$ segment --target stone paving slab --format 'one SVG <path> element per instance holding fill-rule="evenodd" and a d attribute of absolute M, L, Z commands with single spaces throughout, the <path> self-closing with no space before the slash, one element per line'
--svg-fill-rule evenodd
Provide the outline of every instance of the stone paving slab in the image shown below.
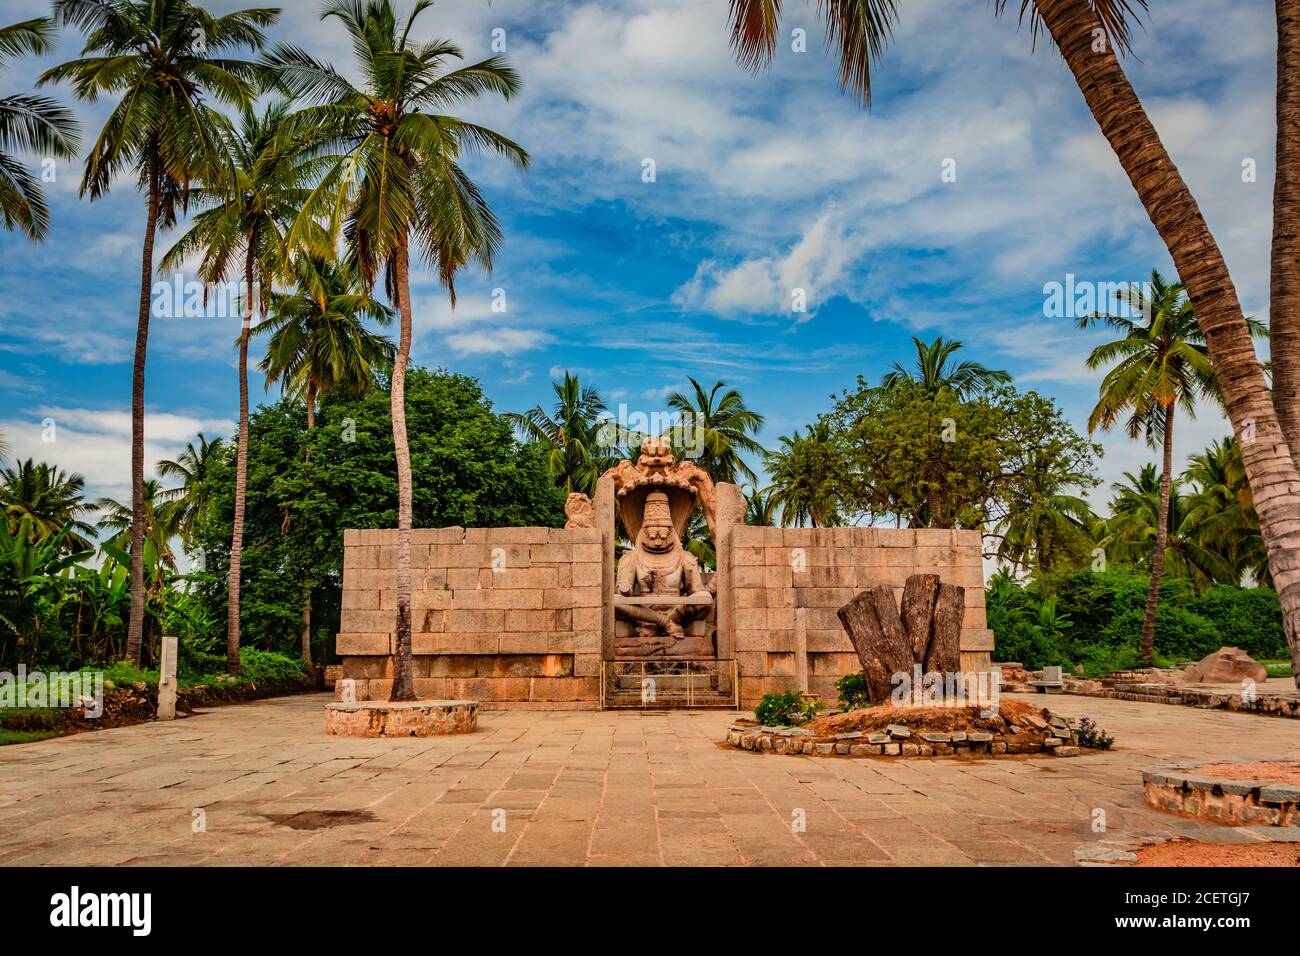
<path fill-rule="evenodd" d="M 1221 840 L 1256 839 L 1154 811 L 1143 803 L 1140 769 L 1184 761 L 1264 758 L 1296 751 L 1300 736 L 1293 722 L 1230 712 L 1170 708 L 1158 704 L 1064 696 L 1052 698 L 1052 709 L 1070 717 L 1091 716 L 1119 739 L 1116 751 L 1061 760 L 1048 757 L 984 759 L 834 759 L 756 754 L 719 745 L 738 713 L 490 711 L 480 715 L 480 731 L 466 736 L 406 739 L 328 738 L 322 731 L 326 694 L 266 700 L 220 708 L 168 724 L 149 724 L 0 748 L 0 865 L 718 865 L 933 866 L 1074 865 L 1076 848 L 1155 829 L 1204 839 L 1211 828 Z"/>

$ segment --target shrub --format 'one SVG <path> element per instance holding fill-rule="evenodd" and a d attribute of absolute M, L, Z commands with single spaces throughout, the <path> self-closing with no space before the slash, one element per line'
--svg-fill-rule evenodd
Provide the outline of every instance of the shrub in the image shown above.
<path fill-rule="evenodd" d="M 1160 656 L 1173 660 L 1188 660 L 1199 659 L 1222 646 L 1219 632 L 1210 622 L 1183 607 L 1161 604 L 1157 609 L 1153 647 Z M 1145 613 L 1143 609 L 1128 611 L 1111 621 L 1098 636 L 1098 642 L 1111 648 L 1138 647 Z"/>
<path fill-rule="evenodd" d="M 764 726 L 790 726 L 800 724 L 816 716 L 818 704 L 814 701 L 806 700 L 800 694 L 793 692 L 765 694 L 755 710 L 755 719 Z"/>
<path fill-rule="evenodd" d="M 301 684 L 305 671 L 302 661 L 276 652 L 264 651 L 247 647 L 240 650 L 241 677 L 243 681 L 259 686 L 289 687 Z"/>
<path fill-rule="evenodd" d="M 1266 588 L 1243 588 L 1219 585 L 1211 588 L 1188 603 L 1187 608 L 1209 622 L 1216 632 L 1218 642 L 1216 646 L 1238 646 L 1256 659 L 1284 658 L 1289 655 L 1284 636 L 1279 600 L 1276 592 Z"/>
<path fill-rule="evenodd" d="M 1081 718 L 1075 729 L 1076 735 L 1080 746 L 1091 749 L 1108 750 L 1113 746 L 1116 738 L 1108 734 L 1089 717 L 1085 716 Z"/>
<path fill-rule="evenodd" d="M 858 672 L 847 674 L 837 680 L 835 686 L 839 699 L 839 706 L 841 711 L 845 711 L 873 706 L 869 696 L 867 681 L 864 672 Z"/>

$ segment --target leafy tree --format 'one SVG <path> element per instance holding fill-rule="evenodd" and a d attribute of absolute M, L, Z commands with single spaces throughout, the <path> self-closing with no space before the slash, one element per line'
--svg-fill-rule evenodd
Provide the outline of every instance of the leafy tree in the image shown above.
<path fill-rule="evenodd" d="M 465 267 L 475 263 L 490 271 L 500 239 L 500 228 L 487 202 L 459 162 L 465 152 L 486 151 L 506 157 L 522 169 L 529 159 L 524 149 L 497 132 L 440 112 L 488 93 L 510 98 L 521 88 L 518 76 L 502 57 L 495 56 L 463 68 L 447 70 L 448 61 L 461 59 L 460 49 L 446 39 L 417 44 L 410 35 L 418 15 L 432 4 L 419 0 L 402 26 L 389 0 L 334 0 L 325 4 L 322 19 L 337 18 L 347 30 L 365 82 L 361 90 L 333 68 L 294 46 L 279 45 L 267 59 L 290 94 L 318 103 L 300 112 L 297 126 L 331 151 L 325 173 L 301 212 L 299 222 L 327 221 L 331 237 L 341 230 L 362 277 L 372 285 L 382 269 L 401 320 L 398 348 L 391 378 L 392 423 L 398 481 L 398 552 L 393 701 L 414 700 L 411 658 L 410 562 L 412 509 L 412 476 L 405 404 L 406 369 L 412 345 L 409 262 L 412 243 L 433 266 L 455 305 L 454 277 Z"/>
<path fill-rule="evenodd" d="M 717 380 L 708 392 L 694 377 L 688 377 L 692 390 L 690 396 L 676 390 L 667 399 L 667 406 L 681 414 L 675 430 L 694 463 L 708 473 L 715 482 L 738 483 L 741 478 L 753 482 L 757 477 L 740 455 L 746 453 L 762 456 L 764 449 L 752 436 L 762 427 L 764 417 L 748 408 L 739 391 L 733 388 L 724 390 L 726 384 Z"/>
<path fill-rule="evenodd" d="M 1272 587 L 1267 558 L 1250 487 L 1246 477 L 1238 443 L 1229 435 L 1191 458 L 1181 482 L 1193 489 L 1189 496 L 1187 522 L 1194 531 L 1200 544 L 1219 555 L 1232 567 L 1236 584 L 1248 575 L 1255 583 Z"/>
<path fill-rule="evenodd" d="M 22 657 L 29 665 L 39 659 L 42 629 L 48 621 L 57 620 L 60 610 L 70 597 L 68 583 L 73 565 L 92 556 L 90 551 L 70 551 L 65 542 L 66 530 L 39 537 L 33 533 L 33 518 L 24 516 L 12 534 L 7 523 L 0 523 L 0 637 L 13 636 L 13 645 L 6 640 L 0 643 L 0 662 Z"/>
<path fill-rule="evenodd" d="M 170 500 L 161 483 L 154 479 L 146 479 L 144 487 L 144 523 L 139 536 L 145 551 L 154 555 L 169 569 L 175 569 L 175 556 L 170 545 L 171 539 L 179 536 L 178 512 L 174 501 Z M 133 508 L 110 497 L 102 497 L 94 502 L 94 508 L 103 514 L 96 526 L 97 531 L 110 533 L 104 544 L 120 549 L 127 555 L 137 540 Z M 122 563 L 133 564 L 128 556 Z"/>
<path fill-rule="evenodd" d="M 48 157 L 72 161 L 80 146 L 80 134 L 76 121 L 68 109 L 51 98 L 38 95 L 13 94 L 0 98 L 0 223 L 8 230 L 19 228 L 32 240 L 42 240 L 49 229 L 49 212 L 40 183 L 12 151 L 24 151 Z M 0 69 L 4 68 L 9 57 L 26 53 L 41 54 L 50 50 L 53 24 L 49 18 L 36 18 L 0 28 Z"/>
<path fill-rule="evenodd" d="M 557 400 L 550 415 L 539 405 L 525 413 L 507 413 L 507 418 L 523 437 L 540 444 L 548 450 L 548 464 L 556 485 L 571 493 L 594 495 L 596 482 L 602 472 L 617 463 L 618 456 L 611 452 L 612 443 L 605 439 L 609 426 L 602 424 L 608 417 L 608 409 L 595 386 L 582 386 L 578 377 L 566 371 L 562 380 L 551 384 Z"/>
<path fill-rule="evenodd" d="M 917 337 L 912 338 L 917 354 L 915 373 L 894 362 L 891 371 L 882 378 L 881 387 L 887 390 L 899 387 L 904 383 L 918 383 L 925 394 L 933 396 L 942 389 L 950 389 L 960 399 L 985 390 L 995 385 L 1011 383 L 1011 376 L 1003 370 L 991 370 L 976 362 L 965 361 L 956 363 L 950 361 L 956 352 L 963 347 L 960 341 L 946 340 L 938 336 L 928 345 Z"/>
<path fill-rule="evenodd" d="M 262 407 L 251 416 L 243 614 L 243 629 L 257 648 L 292 653 L 300 646 L 302 615 L 301 593 L 284 582 L 312 580 L 314 660 L 330 655 L 329 637 L 339 629 L 344 528 L 393 528 L 396 518 L 396 488 L 388 390 L 385 382 L 357 397 L 331 391 L 322 395 L 310 462 L 303 453 L 309 439 L 303 403 L 289 400 Z M 510 423 L 487 402 L 478 381 L 465 376 L 412 368 L 408 377 L 411 447 L 414 479 L 413 516 L 417 526 L 562 526 L 564 495 L 552 483 L 542 448 L 515 441 Z M 212 607 L 222 606 L 234 491 L 233 463 L 228 447 L 216 472 L 214 504 L 200 534 L 199 545 L 207 551 L 211 580 L 195 585 Z"/>
<path fill-rule="evenodd" d="M 92 546 L 86 537 L 94 531 L 80 516 L 94 510 L 84 499 L 85 479 L 78 473 L 66 473 L 56 466 L 46 463 L 35 463 L 31 458 L 0 470 L 0 503 L 3 507 L 10 534 L 16 534 L 24 518 L 29 519 L 28 534 L 34 539 L 44 539 L 66 529 L 63 543 L 66 550 L 83 550 Z"/>
<path fill-rule="evenodd" d="M 1091 471 L 1101 448 L 1077 435 L 1052 401 L 1031 391 L 1023 393 L 1008 385 L 996 386 L 963 400 L 949 387 L 932 391 L 922 382 L 903 380 L 888 388 L 873 388 L 859 378 L 857 391 L 846 391 L 823 419 L 836 437 L 844 462 L 839 498 L 843 510 L 872 522 L 890 519 L 916 527 L 952 527 L 992 529 L 1019 516 L 1020 524 L 1012 528 L 1012 552 L 1019 554 L 1020 542 L 1042 541 L 1049 554 L 1059 548 L 1061 528 L 1052 531 L 1050 514 L 1040 513 L 1031 525 L 1014 511 L 1037 501 L 1040 507 L 1071 488 L 1089 488 L 1097 482 Z"/>
<path fill-rule="evenodd" d="M 746 508 L 744 524 L 752 526 L 763 526 L 768 527 L 776 525 L 777 509 L 772 493 L 754 488 L 750 488 L 745 494 Z"/>
<path fill-rule="evenodd" d="M 143 530 L 145 526 L 144 458 L 144 389 L 156 229 L 174 225 L 195 179 L 211 183 L 222 179 L 225 159 L 220 136 L 229 123 L 210 101 L 245 110 L 256 96 L 256 64 L 226 56 L 227 51 L 263 46 L 262 28 L 275 21 L 278 10 L 249 9 L 217 17 L 187 0 L 54 0 L 54 24 L 84 31 L 87 43 L 81 57 L 46 70 L 38 83 L 69 81 L 78 99 L 94 102 L 103 97 L 118 98 L 87 157 L 80 192 L 94 200 L 103 197 L 123 174 L 134 172 L 147 201 L 132 382 L 132 601 L 126 653 L 133 664 L 140 661 L 145 611 Z"/>

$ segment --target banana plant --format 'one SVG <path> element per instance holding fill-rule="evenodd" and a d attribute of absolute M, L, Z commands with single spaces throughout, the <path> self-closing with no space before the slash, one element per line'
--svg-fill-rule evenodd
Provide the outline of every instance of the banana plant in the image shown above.
<path fill-rule="evenodd" d="M 72 529 L 68 527 L 34 540 L 31 516 L 23 516 L 13 533 L 6 522 L 0 522 L 0 626 L 14 635 L 18 653 L 34 661 L 37 651 L 42 623 L 57 614 L 65 602 L 74 595 L 70 587 L 74 566 L 94 555 L 90 550 L 62 553 L 62 548 Z"/>

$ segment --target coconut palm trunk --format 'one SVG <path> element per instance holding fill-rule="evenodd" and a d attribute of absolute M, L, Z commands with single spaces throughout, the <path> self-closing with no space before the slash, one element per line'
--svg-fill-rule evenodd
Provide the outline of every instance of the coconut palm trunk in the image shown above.
<path fill-rule="evenodd" d="M 1154 631 L 1168 538 L 1173 446 L 1173 434 L 1175 406 L 1172 402 L 1164 408 L 1163 439 L 1163 456 L 1157 519 L 1157 534 L 1152 562 L 1148 595 L 1140 641 L 1140 654 L 1145 667 L 1153 666 Z"/>
<path fill-rule="evenodd" d="M 1300 479 L 1272 402 L 1234 286 L 1220 250 L 1196 202 L 1156 132 L 1109 44 L 1098 52 L 1093 45 L 1106 34 L 1089 0 L 1034 0 L 1045 25 L 1071 71 L 1099 127 L 1116 154 L 1169 253 L 1193 303 L 1198 322 L 1205 335 L 1228 414 L 1241 443 L 1245 468 L 1253 491 L 1293 660 L 1300 661 L 1300 494 Z M 1294 679 L 1300 688 L 1300 669 Z"/>
<path fill-rule="evenodd" d="M 399 342 L 391 379 L 391 415 L 398 484 L 398 542 L 396 588 L 397 609 L 391 701 L 409 701 L 415 699 L 412 668 L 411 576 L 412 500 L 412 478 L 406 425 L 404 396 L 406 369 L 410 352 L 412 329 L 408 268 L 409 246 L 405 236 L 399 243 L 394 255 L 394 274 L 400 321 Z"/>
<path fill-rule="evenodd" d="M 125 656 L 138 667 L 141 657 L 145 613 L 144 544 L 145 533 L 144 462 L 145 372 L 151 303 L 154 245 L 160 210 L 161 176 L 157 154 L 151 149 L 148 161 L 148 189 L 145 233 L 142 252 L 141 284 L 132 377 L 132 440 L 131 463 L 132 501 L 130 609 Z"/>
<path fill-rule="evenodd" d="M 239 376 L 239 414 L 234 511 L 228 589 L 227 668 L 232 673 L 240 673 L 240 594 L 243 532 L 246 506 L 247 460 L 249 436 L 249 402 L 247 376 L 247 359 L 254 304 L 253 278 L 254 274 L 254 254 L 256 235 L 254 230 L 249 237 L 244 273 L 245 297 L 239 346 L 238 372 Z"/>
<path fill-rule="evenodd" d="M 1294 460 L 1300 460 L 1300 0 L 1276 0 L 1277 40 L 1276 138 L 1270 304 L 1270 349 L 1273 366 L 1273 404 Z"/>
<path fill-rule="evenodd" d="M 311 667 L 313 663 L 311 649 L 312 603 L 312 582 L 309 575 L 304 572 L 303 581 L 304 594 L 303 598 L 301 642 L 301 659 L 306 666 Z M 315 381 L 309 381 L 306 396 L 306 410 L 308 441 L 305 453 L 305 461 L 310 462 L 312 453 L 312 439 L 316 425 L 316 406 L 317 386 Z"/>

